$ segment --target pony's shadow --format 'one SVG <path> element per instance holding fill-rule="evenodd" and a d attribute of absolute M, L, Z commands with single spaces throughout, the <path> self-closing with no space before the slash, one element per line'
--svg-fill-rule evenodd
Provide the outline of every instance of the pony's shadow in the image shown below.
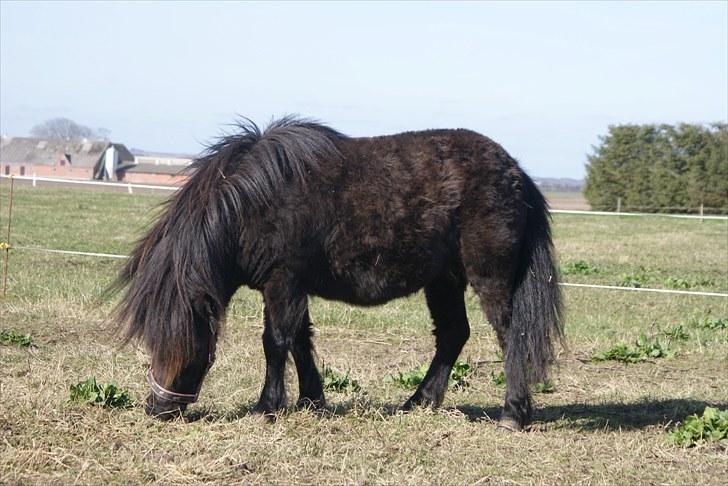
<path fill-rule="evenodd" d="M 663 426 L 683 420 L 689 415 L 702 413 L 706 406 L 710 406 L 722 409 L 728 407 L 727 403 L 712 403 L 700 400 L 682 399 L 669 399 L 659 400 L 649 399 L 630 403 L 618 402 L 608 402 L 595 404 L 579 403 L 560 405 L 552 405 L 536 408 L 533 415 L 532 430 L 547 429 L 559 429 L 563 428 L 585 430 L 630 430 L 641 429 L 653 426 Z M 490 420 L 499 416 L 500 412 L 499 408 L 465 405 L 454 407 L 472 421 Z"/>
<path fill-rule="evenodd" d="M 546 429 L 613 430 L 641 429 L 653 426 L 662 426 L 684 420 L 690 414 L 701 414 L 706 407 L 710 406 L 722 409 L 728 408 L 728 403 L 713 403 L 700 400 L 678 399 L 654 400 L 650 399 L 631 403 L 611 402 L 592 404 L 580 403 L 539 407 L 534 410 L 532 430 Z M 306 409 L 308 413 L 312 413 L 322 418 L 342 417 L 356 413 L 365 413 L 374 416 L 388 417 L 404 413 L 399 404 L 377 404 L 356 399 L 326 405 L 323 409 Z M 206 421 L 204 422 L 235 421 L 253 415 L 253 403 L 240 405 L 232 411 L 224 412 L 214 409 L 201 408 L 190 411 L 184 416 L 187 422 Z M 451 413 L 464 416 L 469 422 L 491 422 L 498 419 L 501 407 L 494 406 L 484 407 L 476 405 L 466 404 L 442 409 L 443 413 Z M 302 412 L 300 407 L 290 407 L 276 415 L 264 416 L 267 420 L 274 421 L 284 415 Z"/>
<path fill-rule="evenodd" d="M 322 408 L 313 408 L 306 406 L 291 406 L 275 414 L 262 415 L 253 411 L 255 402 L 243 404 L 231 411 L 224 412 L 211 408 L 197 408 L 184 414 L 184 420 L 189 423 L 198 421 L 213 422 L 236 421 L 246 417 L 255 416 L 272 422 L 285 415 L 306 412 L 321 418 L 329 418 L 340 417 L 352 414 L 356 410 L 370 412 L 383 416 L 392 416 L 402 412 L 400 405 L 385 404 L 375 405 L 356 398 L 334 403 L 328 403 Z"/>

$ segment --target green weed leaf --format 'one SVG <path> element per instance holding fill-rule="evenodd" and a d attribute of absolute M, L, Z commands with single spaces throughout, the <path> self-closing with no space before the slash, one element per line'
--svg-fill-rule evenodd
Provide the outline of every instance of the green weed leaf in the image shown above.
<path fill-rule="evenodd" d="M 22 347 L 28 347 L 32 346 L 32 336 L 29 334 L 19 334 L 12 330 L 2 330 L 0 333 L 0 344 L 5 345 L 16 345 Z"/>
<path fill-rule="evenodd" d="M 673 353 L 656 337 L 648 338 L 643 332 L 632 347 L 625 344 L 618 344 L 606 351 L 593 355 L 592 360 L 597 362 L 602 361 L 618 361 L 626 363 L 636 363 L 644 361 L 651 358 L 662 358 L 672 356 Z"/>
<path fill-rule="evenodd" d="M 324 364 L 322 368 L 321 377 L 324 390 L 328 390 L 338 392 L 348 392 L 346 391 L 358 392 L 361 388 L 358 382 L 350 377 L 348 371 L 344 374 L 342 374 L 336 370 Z"/>
<path fill-rule="evenodd" d="M 70 401 L 86 403 L 97 405 L 107 408 L 126 408 L 132 406 L 132 403 L 128 391 L 120 389 L 114 384 L 98 384 L 94 376 L 84 381 L 70 387 Z"/>
<path fill-rule="evenodd" d="M 564 275 L 570 275 L 574 274 L 585 275 L 589 275 L 599 273 L 599 269 L 596 267 L 583 260 L 577 260 L 579 261 L 570 262 L 563 266 L 561 273 Z"/>
<path fill-rule="evenodd" d="M 404 388 L 416 388 L 424 379 L 429 368 L 429 364 L 424 364 L 415 370 L 407 372 L 401 372 L 396 375 L 391 375 L 385 378 L 385 382 L 394 383 Z M 448 380 L 448 386 L 454 388 L 468 386 L 466 378 L 472 371 L 471 365 L 465 362 L 457 361 L 454 365 Z"/>
<path fill-rule="evenodd" d="M 676 445 L 683 447 L 689 447 L 709 441 L 719 441 L 728 440 L 728 410 L 721 410 L 711 407 L 706 407 L 702 416 L 692 415 L 686 418 L 684 422 L 674 429 L 670 434 L 670 440 Z"/>

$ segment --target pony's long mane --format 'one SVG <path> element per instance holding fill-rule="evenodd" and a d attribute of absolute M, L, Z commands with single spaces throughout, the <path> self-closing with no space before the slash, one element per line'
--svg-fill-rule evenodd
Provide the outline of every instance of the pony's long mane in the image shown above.
<path fill-rule="evenodd" d="M 286 117 L 271 123 L 263 132 L 251 121 L 245 118 L 237 124 L 237 133 L 222 137 L 189 167 L 190 177 L 183 187 L 167 201 L 161 217 L 134 249 L 112 288 L 127 288 L 116 309 L 116 317 L 125 343 L 138 338 L 146 345 L 156 366 L 161 367 L 163 376 L 156 376 L 160 383 L 167 384 L 192 360 L 201 333 L 199 326 L 209 326 L 212 333 L 218 332 L 226 305 L 239 284 L 235 263 L 245 214 L 271 204 L 281 186 L 295 183 L 305 187 L 307 176 L 317 171 L 322 157 L 340 157 L 335 141 L 345 136 L 327 127 L 309 120 Z"/>

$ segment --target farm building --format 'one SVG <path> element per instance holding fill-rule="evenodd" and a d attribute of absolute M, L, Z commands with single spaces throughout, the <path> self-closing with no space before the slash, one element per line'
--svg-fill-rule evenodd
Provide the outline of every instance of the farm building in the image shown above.
<path fill-rule="evenodd" d="M 180 185 L 187 179 L 188 175 L 181 173 L 190 163 L 176 165 L 164 163 L 158 163 L 140 162 L 146 157 L 137 157 L 137 162 L 134 166 L 129 166 L 118 172 L 119 180 L 134 183 L 172 185 Z"/>
<path fill-rule="evenodd" d="M 59 177 L 83 179 L 107 179 L 118 178 L 118 173 L 135 164 L 134 157 L 124 145 L 103 140 L 90 140 L 86 139 L 76 140 L 43 139 L 30 137 L 17 137 L 1 136 L 0 141 L 0 165 L 4 174 L 27 175 L 35 175 L 41 177 Z"/>
<path fill-rule="evenodd" d="M 184 182 L 188 176 L 179 174 L 192 160 L 188 158 L 143 155 L 135 157 L 123 144 L 100 140 L 64 140 L 27 137 L 12 137 L 3 135 L 0 140 L 0 169 L 5 176 L 11 174 L 23 176 L 53 177 L 83 179 L 112 180 L 148 184 L 178 185 Z"/>

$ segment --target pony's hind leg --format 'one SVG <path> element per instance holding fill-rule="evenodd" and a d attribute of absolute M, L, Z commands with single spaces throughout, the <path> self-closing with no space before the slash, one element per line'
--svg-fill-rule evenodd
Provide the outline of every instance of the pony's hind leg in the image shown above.
<path fill-rule="evenodd" d="M 477 227 L 464 229 L 461 245 L 461 252 L 468 281 L 478 296 L 484 313 L 496 333 L 504 358 L 504 367 L 506 382 L 505 400 L 500 420 L 500 426 L 509 430 L 519 430 L 529 423 L 531 416 L 531 403 L 526 371 L 527 363 L 527 350 L 522 346 L 523 336 L 515 336 L 511 325 L 513 304 L 513 284 L 517 262 L 516 253 L 518 239 L 514 229 L 507 227 L 496 219 L 483 218 L 482 224 Z M 483 227 L 492 229 L 487 235 L 482 231 Z"/>
<path fill-rule="evenodd" d="M 402 407 L 406 410 L 418 405 L 430 405 L 434 407 L 440 406 L 443 400 L 452 368 L 469 336 L 469 325 L 466 314 L 464 299 L 465 282 L 463 277 L 451 274 L 435 281 L 425 287 L 425 293 L 428 307 L 435 327 L 433 332 L 436 338 L 436 352 L 426 375 L 414 394 Z"/>
<path fill-rule="evenodd" d="M 309 318 L 308 311 L 304 316 L 304 320 L 298 331 L 295 341 L 292 348 L 292 353 L 297 370 L 299 386 L 299 397 L 297 402 L 297 406 L 302 407 L 307 407 L 322 408 L 325 404 L 325 399 L 320 375 L 315 363 L 313 356 L 312 333 L 312 325 Z"/>
<path fill-rule="evenodd" d="M 500 427 L 510 430 L 520 430 L 530 422 L 532 411 L 531 400 L 527 377 L 527 350 L 522 346 L 523 336 L 514 336 L 511 328 L 512 302 L 510 287 L 510 280 L 505 278 L 488 278 L 476 277 L 471 279 L 471 284 L 479 296 L 483 310 L 496 333 L 498 341 L 504 355 L 504 369 L 506 381 L 506 391 L 505 400 L 499 423 Z"/>

